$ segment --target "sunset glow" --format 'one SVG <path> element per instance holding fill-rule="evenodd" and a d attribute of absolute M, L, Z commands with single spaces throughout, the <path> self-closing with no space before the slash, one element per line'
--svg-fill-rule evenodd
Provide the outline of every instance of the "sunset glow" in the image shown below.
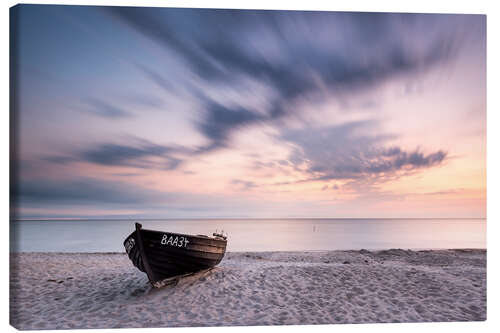
<path fill-rule="evenodd" d="M 12 162 L 19 172 L 11 189 L 14 212 L 18 218 L 191 218 L 241 217 L 248 218 L 301 217 L 486 217 L 486 17 L 481 15 L 408 14 L 227 10 L 21 5 L 19 11 L 17 58 L 14 68 L 18 97 L 13 103 L 18 119 L 13 131 L 18 139 Z"/>

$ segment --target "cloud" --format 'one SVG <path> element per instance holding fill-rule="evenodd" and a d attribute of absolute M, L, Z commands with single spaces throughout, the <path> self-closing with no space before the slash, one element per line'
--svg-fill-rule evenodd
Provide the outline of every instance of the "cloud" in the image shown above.
<path fill-rule="evenodd" d="M 198 122 L 197 127 L 204 136 L 210 140 L 209 144 L 203 146 L 198 149 L 199 152 L 204 152 L 213 150 L 227 146 L 227 141 L 232 131 L 251 125 L 263 120 L 264 117 L 260 114 L 252 111 L 241 108 L 235 108 L 231 109 L 214 102 L 207 102 L 205 105 L 205 111 L 206 111 L 202 120 Z"/>
<path fill-rule="evenodd" d="M 444 195 L 459 194 L 463 192 L 464 192 L 464 188 L 459 188 L 457 189 L 453 189 L 441 191 L 429 192 L 423 193 L 423 195 L 436 196 Z"/>
<path fill-rule="evenodd" d="M 139 176 L 142 174 L 138 173 L 114 173 L 111 175 L 115 176 L 124 177 L 132 177 Z"/>
<path fill-rule="evenodd" d="M 113 204 L 139 204 L 164 201 L 170 198 L 170 194 L 143 188 L 136 185 L 113 181 L 83 177 L 71 180 L 43 180 L 39 179 L 27 180 L 22 180 L 17 184 L 11 188 L 11 196 L 14 200 L 18 200 L 25 203 L 36 204 L 100 204 L 104 203 Z"/>
<path fill-rule="evenodd" d="M 133 167 L 143 169 L 156 169 L 173 170 L 179 167 L 183 161 L 184 156 L 194 153 L 190 149 L 174 145 L 159 145 L 143 139 L 129 138 L 130 144 L 102 143 L 64 155 L 51 155 L 43 157 L 42 160 L 57 164 L 61 164 L 79 162 L 84 162 L 101 165 L 110 166 L 122 166 Z"/>
<path fill-rule="evenodd" d="M 242 190 L 248 190 L 253 188 L 257 186 L 258 185 L 251 181 L 247 181 L 236 179 L 235 179 L 231 181 L 231 184 L 236 185 L 240 185 Z"/>
<path fill-rule="evenodd" d="M 196 121 L 195 126 L 210 142 L 198 148 L 201 153 L 226 147 L 228 139 L 233 132 L 261 123 L 272 123 L 297 112 L 292 103 L 314 94 L 316 99 L 341 93 L 355 93 L 360 90 L 380 83 L 395 76 L 426 70 L 453 57 L 459 48 L 459 42 L 454 27 L 464 23 L 456 20 L 457 16 L 367 13 L 277 11 L 192 9 L 120 7 L 104 7 L 104 10 L 123 23 L 163 46 L 172 53 L 206 84 L 211 86 L 221 84 L 243 89 L 242 78 L 254 80 L 274 91 L 265 111 L 243 106 L 237 107 L 224 105 L 205 96 L 189 82 L 183 82 L 201 102 L 204 115 L 202 121 Z M 138 65 L 157 84 L 167 90 L 171 90 L 169 81 L 163 78 L 157 71 Z"/>
<path fill-rule="evenodd" d="M 132 114 L 110 104 L 99 99 L 95 98 L 88 98 L 84 101 L 92 108 L 84 110 L 88 113 L 92 114 L 106 118 L 124 118 L 132 116 Z"/>
<path fill-rule="evenodd" d="M 164 78 L 163 76 L 156 72 L 152 70 L 148 67 L 144 65 L 137 63 L 135 63 L 135 65 L 142 73 L 156 84 L 162 88 L 167 92 L 171 92 L 174 88 L 174 87 L 171 82 Z"/>
<path fill-rule="evenodd" d="M 105 143 L 81 152 L 76 156 L 79 160 L 102 165 L 113 166 L 129 166 L 139 168 L 157 168 L 169 170 L 177 168 L 183 160 L 170 155 L 179 149 L 168 146 L 164 146 L 145 142 L 138 145 L 128 145 Z M 160 159 L 160 161 L 152 160 L 152 158 Z"/>
<path fill-rule="evenodd" d="M 64 164 L 74 162 L 77 160 L 73 157 L 69 156 L 53 155 L 48 156 L 42 157 L 42 161 L 45 161 L 50 162 L 56 164 Z"/>
<path fill-rule="evenodd" d="M 128 93 L 120 98 L 128 102 L 141 107 L 146 107 L 150 109 L 152 108 L 155 109 L 159 109 L 163 107 L 164 105 L 163 100 L 153 95 L 144 94 L 138 93 Z"/>
<path fill-rule="evenodd" d="M 387 142 L 395 137 L 387 134 L 375 135 L 370 133 L 377 124 L 372 121 L 357 121 L 331 127 L 310 129 L 288 130 L 282 135 L 283 139 L 294 145 L 294 149 L 289 159 L 296 169 L 305 172 L 308 176 L 307 180 L 319 180 L 348 179 L 355 180 L 366 179 L 382 181 L 395 176 L 400 172 L 408 172 L 440 165 L 446 158 L 447 152 L 440 150 L 426 154 L 417 149 L 410 151 L 406 151 L 397 146 L 388 146 Z"/>
<path fill-rule="evenodd" d="M 79 177 L 72 179 L 27 179 L 16 182 L 15 186 L 11 186 L 11 207 L 14 218 L 49 218 L 60 217 L 64 218 L 73 217 L 108 217 L 115 215 L 122 218 L 126 217 L 151 218 L 179 217 L 202 218 L 208 216 L 234 217 L 242 213 L 247 215 L 248 203 L 241 198 L 214 194 L 200 194 L 181 192 L 163 192 L 143 187 L 129 182 L 113 181 L 100 178 Z M 258 211 L 256 205 L 250 211 Z"/>
<path fill-rule="evenodd" d="M 156 41 L 178 55 L 190 68 L 204 79 L 225 81 L 240 73 L 269 82 L 279 90 L 283 98 L 292 97 L 317 87 L 311 74 L 319 75 L 328 84 L 348 84 L 365 82 L 406 70 L 425 67 L 450 56 L 452 51 L 449 35 L 437 34 L 429 38 L 435 43 L 428 43 L 425 50 L 416 56 L 408 43 L 404 43 L 405 33 L 410 33 L 415 20 L 434 22 L 438 17 L 401 14 L 322 12 L 272 11 L 161 9 L 149 10 L 145 8 L 107 7 L 107 11 L 147 37 Z M 274 44 L 287 57 L 277 58 L 270 50 L 269 42 Z M 335 45 L 339 27 L 347 38 Z M 256 35 L 269 34 L 260 42 L 254 42 Z M 324 34 L 330 31 L 331 37 L 324 40 L 315 34 Z M 315 42 L 313 36 L 320 40 Z"/>

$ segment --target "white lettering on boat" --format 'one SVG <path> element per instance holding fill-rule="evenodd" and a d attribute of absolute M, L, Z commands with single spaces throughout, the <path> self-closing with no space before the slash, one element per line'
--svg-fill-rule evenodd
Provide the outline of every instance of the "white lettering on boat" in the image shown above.
<path fill-rule="evenodd" d="M 163 245 L 168 245 L 178 247 L 182 247 L 186 248 L 188 243 L 191 242 L 186 238 L 188 237 L 180 236 L 176 236 L 165 234 L 163 234 L 161 241 L 162 246 Z"/>
<path fill-rule="evenodd" d="M 126 242 L 125 244 L 125 248 L 128 255 L 129 254 L 131 249 L 135 246 L 135 240 L 133 238 L 129 238 Z"/>

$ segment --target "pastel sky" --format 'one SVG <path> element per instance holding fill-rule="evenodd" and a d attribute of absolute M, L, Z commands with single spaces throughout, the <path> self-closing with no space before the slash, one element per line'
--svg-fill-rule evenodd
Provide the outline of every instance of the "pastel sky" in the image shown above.
<path fill-rule="evenodd" d="M 288 217 L 486 217 L 486 19 L 485 15 L 413 14 L 229 10 L 118 7 L 23 5 L 11 8 L 11 68 L 14 151 L 11 190 L 13 211 L 18 218 L 112 218 L 246 217 L 265 218 Z"/>

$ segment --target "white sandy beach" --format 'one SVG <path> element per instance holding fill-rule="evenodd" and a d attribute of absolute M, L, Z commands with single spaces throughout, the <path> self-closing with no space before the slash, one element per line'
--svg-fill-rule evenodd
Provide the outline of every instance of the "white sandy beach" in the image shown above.
<path fill-rule="evenodd" d="M 486 320 L 486 250 L 459 250 L 415 251 L 393 250 L 372 252 L 362 251 L 230 253 L 229 252 L 219 266 L 210 272 L 188 277 L 180 281 L 178 285 L 157 289 L 150 287 L 146 275 L 135 268 L 126 255 L 121 253 L 89 254 L 21 253 L 11 255 L 11 277 L 10 322 L 17 329 L 64 329 L 87 328 L 151 327 L 310 324 L 450 321 Z"/>

